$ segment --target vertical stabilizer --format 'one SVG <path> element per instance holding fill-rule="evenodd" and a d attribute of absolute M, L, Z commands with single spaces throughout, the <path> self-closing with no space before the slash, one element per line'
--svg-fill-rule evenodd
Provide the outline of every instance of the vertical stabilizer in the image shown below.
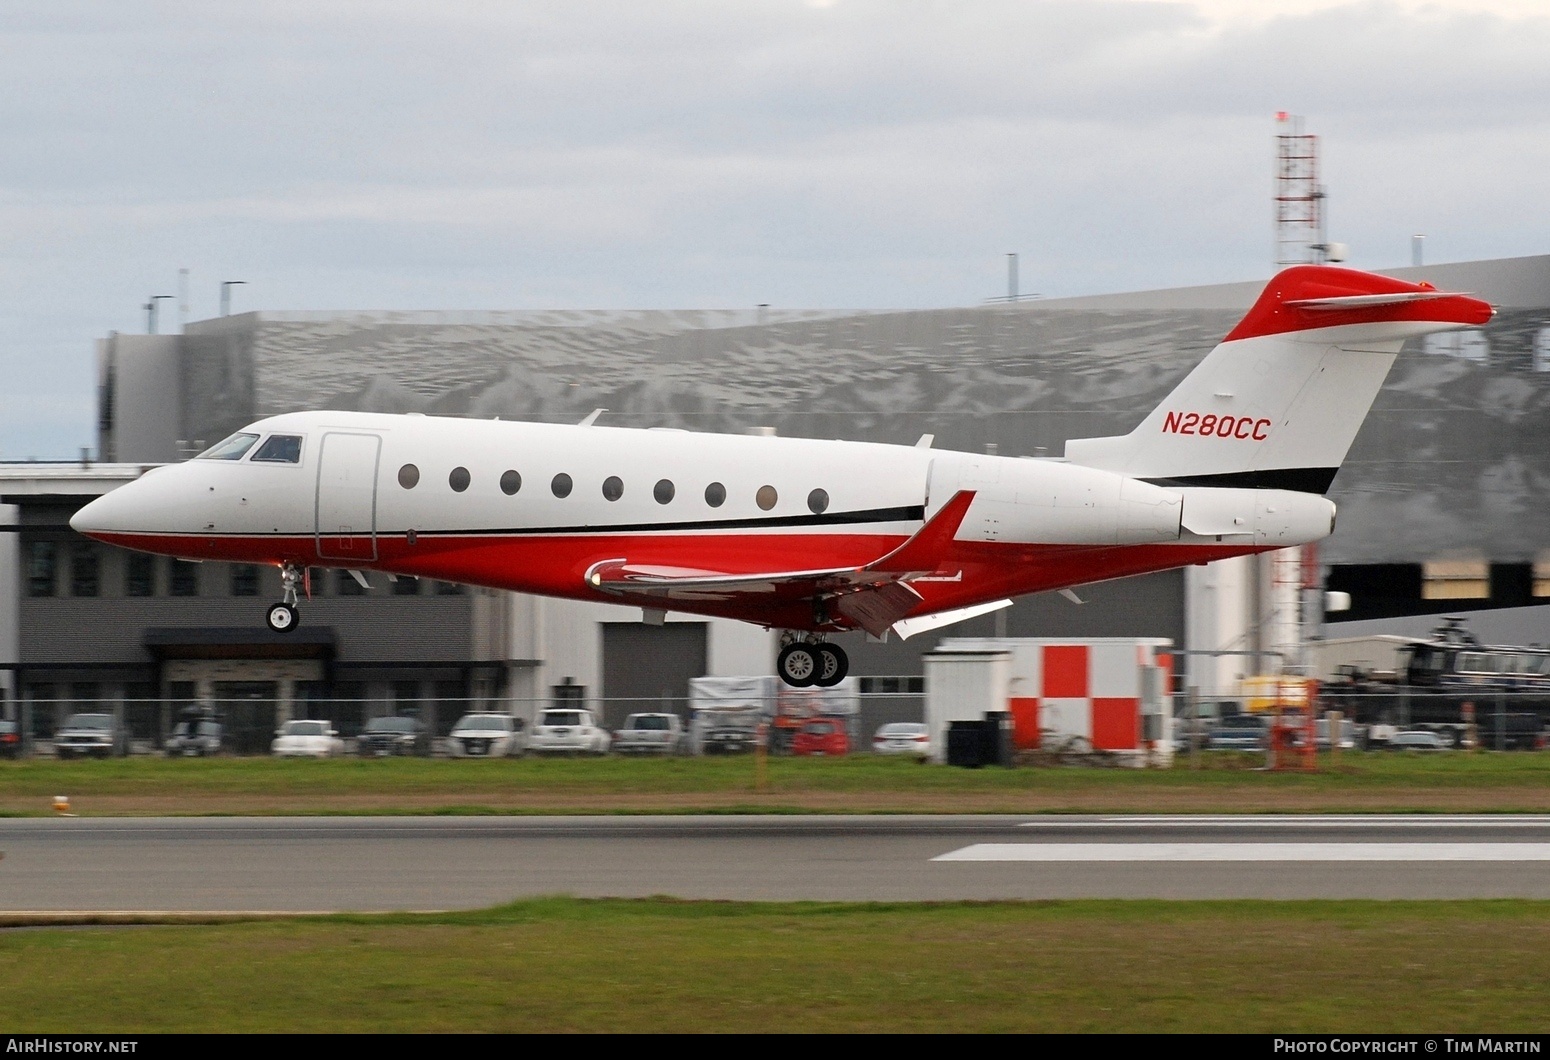
<path fill-rule="evenodd" d="M 1484 325 L 1494 310 L 1482 300 L 1369 273 L 1327 266 L 1296 266 L 1275 276 L 1245 317 L 1136 429 L 1123 436 L 1069 440 L 1065 454 L 1072 462 L 1172 484 L 1275 488 L 1320 493 L 1327 491 L 1404 341 L 1420 334 Z"/>

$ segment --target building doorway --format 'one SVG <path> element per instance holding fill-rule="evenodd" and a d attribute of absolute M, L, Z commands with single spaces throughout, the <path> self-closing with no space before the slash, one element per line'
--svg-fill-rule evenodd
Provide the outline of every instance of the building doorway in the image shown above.
<path fill-rule="evenodd" d="M 687 717 L 688 681 L 706 674 L 707 666 L 708 624 L 697 622 L 674 622 L 656 626 L 639 623 L 603 623 L 603 726 L 617 729 L 629 713 L 666 711 Z"/>

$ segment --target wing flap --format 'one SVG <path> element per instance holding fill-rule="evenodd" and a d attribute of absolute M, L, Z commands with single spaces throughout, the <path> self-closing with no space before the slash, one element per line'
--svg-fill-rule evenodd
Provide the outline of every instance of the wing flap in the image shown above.
<path fill-rule="evenodd" d="M 836 609 L 874 637 L 882 637 L 897 620 L 901 619 L 922 601 L 921 595 L 903 581 L 893 581 L 874 586 L 864 590 L 840 596 L 835 603 Z"/>

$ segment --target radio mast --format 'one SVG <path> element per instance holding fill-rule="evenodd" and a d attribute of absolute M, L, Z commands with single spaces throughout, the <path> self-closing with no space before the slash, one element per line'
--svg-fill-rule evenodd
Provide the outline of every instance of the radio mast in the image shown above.
<path fill-rule="evenodd" d="M 1329 259 L 1325 212 L 1326 191 L 1318 180 L 1318 137 L 1303 132 L 1303 119 L 1283 111 L 1277 113 L 1276 160 L 1274 194 L 1275 262 L 1278 267 L 1298 264 L 1323 263 Z"/>

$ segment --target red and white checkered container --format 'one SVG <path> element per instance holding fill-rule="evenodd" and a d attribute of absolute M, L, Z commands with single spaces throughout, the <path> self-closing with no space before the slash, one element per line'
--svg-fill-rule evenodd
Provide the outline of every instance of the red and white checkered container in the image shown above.
<path fill-rule="evenodd" d="M 1003 703 L 991 705 L 995 693 L 988 694 L 978 716 L 985 710 L 1007 710 L 1013 715 L 1015 746 L 1025 749 L 1042 747 L 1046 742 L 1068 743 L 1073 736 L 1089 742 L 1094 750 L 1138 753 L 1150 750 L 1166 755 L 1171 752 L 1171 712 L 1167 698 L 1172 682 L 1172 641 L 1164 638 L 950 638 L 943 641 L 934 654 L 1006 652 Z M 1149 740 L 1146 718 L 1149 698 L 1151 711 L 1158 715 Z M 928 665 L 928 703 L 931 696 Z"/>

